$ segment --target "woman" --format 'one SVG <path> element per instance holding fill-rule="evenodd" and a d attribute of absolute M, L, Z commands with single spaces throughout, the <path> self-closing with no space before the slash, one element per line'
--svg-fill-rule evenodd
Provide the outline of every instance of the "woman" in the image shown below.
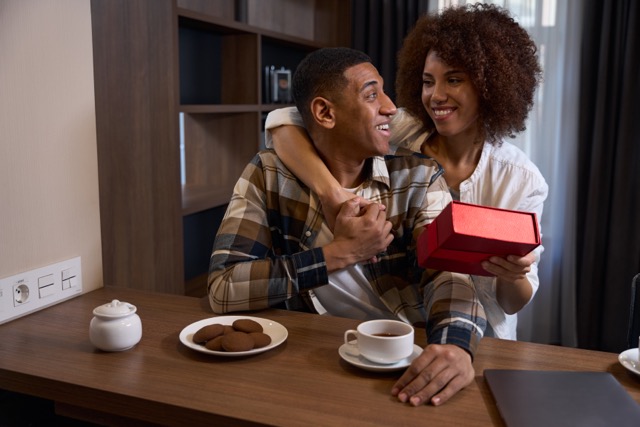
<path fill-rule="evenodd" d="M 525 30 L 512 19 L 507 11 L 494 5 L 474 4 L 446 9 L 440 15 L 432 14 L 421 17 L 406 38 L 399 54 L 396 87 L 400 112 L 393 117 L 392 127 L 393 143 L 422 153 L 437 160 L 444 168 L 444 175 L 454 200 L 506 209 L 535 212 L 539 222 L 549 188 L 538 169 L 520 149 L 503 140 L 524 130 L 526 118 L 533 104 L 533 97 L 541 75 L 534 43 Z M 540 247 L 525 256 L 494 257 L 483 263 L 483 268 L 494 277 L 472 276 L 487 315 L 488 324 L 486 335 L 516 340 L 517 313 L 532 299 L 538 287 L 537 265 L 544 247 Z M 354 195 L 347 193 L 333 180 L 317 157 L 303 129 L 285 124 L 302 125 L 294 108 L 270 112 L 267 122 L 267 139 L 273 137 L 274 148 L 287 166 L 319 195 L 325 216 L 334 218 L 339 205 Z"/>

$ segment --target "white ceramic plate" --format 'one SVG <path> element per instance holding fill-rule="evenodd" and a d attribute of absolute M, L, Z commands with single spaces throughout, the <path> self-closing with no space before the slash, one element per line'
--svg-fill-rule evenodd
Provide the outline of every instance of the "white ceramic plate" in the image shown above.
<path fill-rule="evenodd" d="M 625 368 L 634 373 L 640 375 L 640 351 L 636 348 L 632 348 L 634 349 L 629 349 L 623 352 L 619 356 L 619 361 Z"/>
<path fill-rule="evenodd" d="M 276 347 L 284 342 L 288 336 L 288 332 L 286 328 L 277 322 L 267 319 L 247 316 L 219 316 L 201 320 L 193 323 L 184 328 L 181 332 L 179 336 L 180 341 L 186 346 L 200 352 L 219 356 L 232 357 L 246 356 L 261 353 L 267 351 Z M 193 342 L 193 335 L 201 328 L 207 325 L 213 324 L 232 325 L 234 321 L 240 319 L 249 319 L 258 322 L 263 328 L 264 333 L 271 337 L 271 343 L 265 347 L 239 352 L 230 352 L 209 350 L 204 346 Z"/>
<path fill-rule="evenodd" d="M 406 368 L 410 365 L 412 361 L 422 353 L 423 349 L 417 345 L 414 344 L 414 351 L 410 356 L 398 362 L 391 364 L 379 364 L 368 360 L 364 356 L 360 355 L 355 340 L 348 343 L 350 344 L 344 343 L 339 349 L 339 353 L 342 359 L 351 364 L 362 369 L 375 372 L 381 372 L 394 371 Z"/>

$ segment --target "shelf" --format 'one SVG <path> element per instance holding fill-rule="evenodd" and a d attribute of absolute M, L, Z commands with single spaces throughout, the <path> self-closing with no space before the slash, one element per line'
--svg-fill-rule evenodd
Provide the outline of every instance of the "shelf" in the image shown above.
<path fill-rule="evenodd" d="M 231 197 L 233 191 L 233 187 L 213 187 L 210 185 L 182 185 L 182 192 L 183 196 L 182 213 L 185 216 L 202 211 L 215 207 L 224 205 L 228 203 Z"/>
<path fill-rule="evenodd" d="M 308 25 L 302 24 L 305 21 L 298 17 L 289 20 L 296 23 L 296 27 L 286 28 L 283 25 L 271 26 L 267 16 L 261 18 L 265 26 L 253 25 L 235 21 L 230 21 L 220 17 L 204 13 L 196 12 L 186 9 L 178 8 L 177 12 L 180 26 L 200 30 L 218 32 L 222 34 L 252 34 L 264 36 L 269 38 L 293 45 L 306 46 L 316 49 L 328 45 L 315 39 L 311 36 L 314 26 L 312 19 Z M 266 15 L 272 15 L 271 11 Z M 287 6 L 292 6 L 288 2 Z"/>
<path fill-rule="evenodd" d="M 179 110 L 180 112 L 197 114 L 216 113 L 232 113 L 255 112 L 262 111 L 263 107 L 256 104 L 237 104 L 225 105 L 203 104 L 189 104 L 185 105 L 180 105 Z"/>
<path fill-rule="evenodd" d="M 188 26 L 179 26 L 179 35 L 180 104 L 254 104 L 258 103 L 259 81 L 256 75 L 258 68 L 258 37 L 254 34 L 224 32 L 217 29 L 199 29 Z"/>
<path fill-rule="evenodd" d="M 258 137 L 260 133 L 261 113 L 256 112 L 182 113 L 180 123 L 183 180 L 182 207 L 183 215 L 228 203 L 233 187 L 247 164 L 257 152 L 259 147 Z"/>
<path fill-rule="evenodd" d="M 246 1 L 244 0 L 176 0 L 177 12 L 179 16 L 185 12 L 196 13 L 202 15 L 211 16 L 229 22 L 234 21 L 236 5 L 237 1 Z"/>
<path fill-rule="evenodd" d="M 295 106 L 295 104 L 285 104 L 268 103 L 264 104 L 226 105 L 198 104 L 180 105 L 178 112 L 194 114 L 221 114 L 228 113 L 263 112 L 267 113 L 276 109 Z"/>
<path fill-rule="evenodd" d="M 264 66 L 284 67 L 293 73 L 298 63 L 307 53 L 324 46 L 350 46 L 351 1 L 340 0 L 91 0 L 91 20 L 93 41 L 103 261 L 105 283 L 172 293 L 184 293 L 184 281 L 207 271 L 210 245 L 195 241 L 202 236 L 214 236 L 237 179 L 261 146 L 264 136 L 262 124 L 268 112 L 290 104 L 271 103 L 265 95 Z"/>
<path fill-rule="evenodd" d="M 288 107 L 293 107 L 296 105 L 294 104 L 277 104 L 272 103 L 268 104 L 262 104 L 259 106 L 259 110 L 264 113 L 267 113 L 276 109 Z"/>

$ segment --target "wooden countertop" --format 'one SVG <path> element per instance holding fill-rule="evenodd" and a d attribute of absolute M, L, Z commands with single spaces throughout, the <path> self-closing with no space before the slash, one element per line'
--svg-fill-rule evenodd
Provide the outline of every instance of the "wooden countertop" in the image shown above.
<path fill-rule="evenodd" d="M 338 354 L 344 331 L 358 325 L 355 320 L 276 310 L 268 310 L 243 314 L 271 319 L 288 328 L 288 338 L 283 344 L 264 353 L 240 358 L 210 356 L 186 347 L 179 340 L 179 331 L 193 322 L 214 316 L 206 299 L 151 293 L 129 289 L 103 288 L 0 326 L 0 388 L 54 400 L 60 413 L 105 424 L 122 425 L 124 418 L 146 423 L 181 426 L 215 425 L 352 426 L 380 425 L 384 426 L 415 425 L 423 418 L 430 426 L 473 425 L 503 425 L 492 397 L 482 375 L 484 369 L 534 369 L 603 371 L 610 372 L 640 404 L 640 377 L 628 371 L 618 363 L 617 354 L 487 338 L 483 339 L 475 361 L 476 380 L 443 406 L 410 407 L 390 396 L 391 387 L 402 372 L 378 373 L 364 371 L 345 362 Z M 110 353 L 96 350 L 89 340 L 89 325 L 93 308 L 116 299 L 136 305 L 143 324 L 142 340 L 133 348 L 124 352 Z M 416 332 L 416 344 L 425 345 L 424 330 Z"/>

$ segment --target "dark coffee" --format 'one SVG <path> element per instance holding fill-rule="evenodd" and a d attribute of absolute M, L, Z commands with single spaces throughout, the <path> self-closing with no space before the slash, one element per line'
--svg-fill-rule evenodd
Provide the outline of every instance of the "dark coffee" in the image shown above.
<path fill-rule="evenodd" d="M 399 334 L 390 333 L 386 332 L 382 332 L 384 333 L 379 333 L 373 334 L 373 336 L 384 337 L 396 337 L 401 335 Z"/>

